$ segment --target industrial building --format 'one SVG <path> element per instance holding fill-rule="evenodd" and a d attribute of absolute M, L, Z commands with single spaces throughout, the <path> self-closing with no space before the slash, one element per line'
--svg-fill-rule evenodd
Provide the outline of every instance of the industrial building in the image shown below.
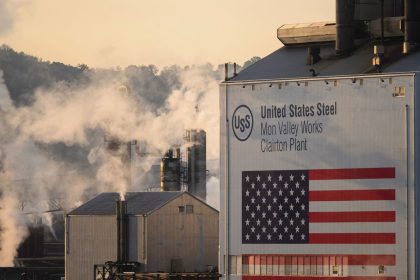
<path fill-rule="evenodd" d="M 170 149 L 162 156 L 158 151 L 150 152 L 140 148 L 141 144 L 137 141 L 122 142 L 108 134 L 104 138 L 105 148 L 111 156 L 120 158 L 124 169 L 125 184 L 131 189 L 136 189 L 144 191 L 187 191 L 205 201 L 206 197 L 206 134 L 204 130 L 186 130 L 184 137 L 184 142 L 185 149 L 176 148 Z M 49 208 L 43 215 L 52 215 L 52 225 L 50 227 L 42 223 L 41 218 L 34 222 L 29 229 L 28 236 L 20 246 L 14 268 L 0 268 L 0 279 L 19 279 L 23 277 L 35 280 L 61 280 L 64 275 L 64 220 L 65 212 L 62 208 L 59 200 L 52 200 L 48 202 Z M 137 182 L 133 178 L 136 173 L 136 163 L 140 164 L 145 156 L 149 162 L 153 157 L 155 163 L 147 173 L 143 174 L 142 188 L 135 188 Z M 24 213 L 31 216 L 31 213 Z M 213 265 L 218 264 L 214 261 Z"/>
<path fill-rule="evenodd" d="M 133 263 L 137 272 L 201 272 L 208 271 L 209 267 L 216 267 L 218 262 L 218 211 L 214 209 L 201 200 L 187 192 L 171 192 L 139 192 L 127 193 L 125 197 L 125 206 L 115 207 L 119 198 L 119 193 L 103 193 L 67 214 L 66 219 L 66 238 L 65 267 L 67 280 L 75 280 L 92 279 L 94 270 L 104 266 L 107 262 L 126 263 Z"/>
<path fill-rule="evenodd" d="M 206 199 L 206 181 L 207 177 L 206 160 L 206 131 L 199 129 L 189 129 L 185 131 L 182 145 L 168 149 L 163 155 L 157 151 L 150 151 L 151 147 L 139 141 L 122 142 L 116 138 L 106 135 L 104 140 L 106 148 L 110 155 L 120 158 L 125 170 L 124 177 L 129 190 L 138 183 L 134 179 L 137 173 L 136 166 L 137 164 L 141 165 L 143 160 L 151 161 L 155 162 L 147 172 L 141 174 L 142 178 L 140 184 L 146 187 L 147 191 L 160 189 L 160 191 L 180 191 L 185 190 L 205 201 Z M 160 164 L 155 161 L 160 158 Z M 159 167 L 160 174 L 157 172 Z"/>
<path fill-rule="evenodd" d="M 207 177 L 206 160 L 206 132 L 203 130 L 190 129 L 185 131 L 184 138 L 186 148 L 183 154 L 186 161 L 183 161 L 182 153 L 180 148 L 170 149 L 161 160 L 161 180 L 160 191 L 176 191 L 185 190 L 205 201 L 206 201 L 206 181 Z"/>
<path fill-rule="evenodd" d="M 419 183 L 416 172 L 420 159 L 418 151 L 420 91 L 419 87 L 420 57 L 420 2 L 412 0 L 336 0 L 336 22 L 297 24 L 284 24 L 277 29 L 277 37 L 285 45 L 232 77 L 228 77 L 220 84 L 221 124 L 221 149 L 220 271 L 225 279 L 341 279 L 412 280 L 419 279 L 420 255 L 418 223 Z"/>

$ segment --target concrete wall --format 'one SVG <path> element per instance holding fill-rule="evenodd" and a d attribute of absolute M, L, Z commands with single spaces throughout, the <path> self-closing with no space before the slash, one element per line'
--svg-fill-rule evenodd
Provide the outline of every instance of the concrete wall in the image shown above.
<path fill-rule="evenodd" d="M 207 265 L 217 266 L 218 260 L 218 212 L 197 199 L 188 194 L 184 194 L 170 202 L 147 217 L 146 225 L 147 237 L 147 263 L 146 267 L 147 271 L 171 271 L 171 262 L 175 262 L 178 270 L 191 272 L 198 271 L 207 271 Z M 193 205 L 193 213 L 179 213 L 179 206 L 184 206 L 187 205 Z"/>
<path fill-rule="evenodd" d="M 103 216 L 98 215 L 94 216 L 68 216 L 66 222 L 66 249 L 65 260 L 66 280 L 89 280 L 93 279 L 94 271 L 94 264 L 104 264 L 106 261 L 115 260 L 117 255 L 116 248 L 116 220 L 115 216 Z"/>

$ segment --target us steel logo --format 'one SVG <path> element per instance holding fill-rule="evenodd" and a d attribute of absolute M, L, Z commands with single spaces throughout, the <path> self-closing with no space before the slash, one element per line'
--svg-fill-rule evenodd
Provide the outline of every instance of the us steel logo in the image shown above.
<path fill-rule="evenodd" d="M 232 121 L 232 127 L 235 137 L 240 141 L 244 141 L 248 139 L 252 132 L 253 128 L 253 116 L 251 111 L 248 106 L 244 105 L 239 105 L 235 110 L 233 114 Z"/>

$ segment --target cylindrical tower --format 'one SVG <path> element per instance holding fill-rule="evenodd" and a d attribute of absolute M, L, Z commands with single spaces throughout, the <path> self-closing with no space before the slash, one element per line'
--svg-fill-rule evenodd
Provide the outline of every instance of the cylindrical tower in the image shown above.
<path fill-rule="evenodd" d="M 177 147 L 175 156 L 172 149 L 169 150 L 161 160 L 161 166 L 160 171 L 161 185 L 160 187 L 161 191 L 181 191 L 181 162 L 180 149 Z"/>
<path fill-rule="evenodd" d="M 188 166 L 188 191 L 194 195 L 206 201 L 206 148 L 206 132 L 203 130 L 197 130 L 194 129 L 186 131 L 185 140 L 190 143 L 188 150 L 187 148 Z"/>

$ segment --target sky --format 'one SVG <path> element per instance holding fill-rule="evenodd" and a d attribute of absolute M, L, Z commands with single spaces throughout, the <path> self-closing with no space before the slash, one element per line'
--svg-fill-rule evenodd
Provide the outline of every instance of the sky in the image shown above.
<path fill-rule="evenodd" d="M 331 0 L 310 1 L 306 0 L 263 0 L 259 1 L 251 0 L 127 0 L 0 0 L 0 44 L 6 44 L 17 50 L 51 61 L 59 61 L 70 65 L 86 64 L 92 67 L 124 67 L 128 65 L 143 65 L 154 64 L 160 67 L 176 64 L 183 65 L 206 63 L 218 64 L 226 62 L 235 62 L 242 63 L 254 56 L 263 57 L 282 46 L 276 35 L 276 29 L 284 23 L 299 23 L 334 20 L 335 1 Z"/>

